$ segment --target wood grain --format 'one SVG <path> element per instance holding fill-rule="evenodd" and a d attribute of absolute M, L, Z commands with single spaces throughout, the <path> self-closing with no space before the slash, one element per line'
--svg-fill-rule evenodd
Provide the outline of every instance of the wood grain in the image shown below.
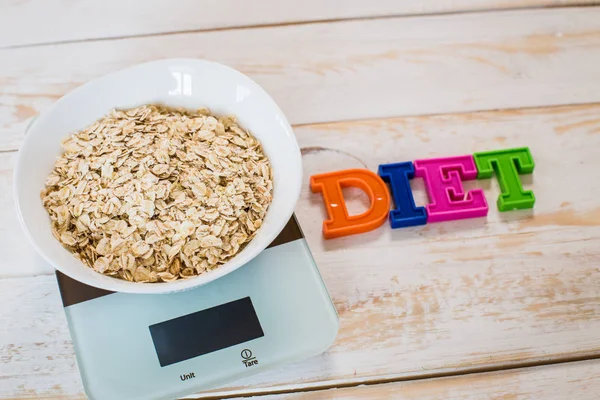
<path fill-rule="evenodd" d="M 17 149 L 26 126 L 33 116 L 46 109 L 62 95 L 95 77 L 138 63 L 166 57 L 194 57 L 212 59 L 232 66 L 251 76 L 275 98 L 293 124 L 430 114 L 596 102 L 600 99 L 600 7 L 586 7 L 435 16 L 352 21 L 135 38 L 28 48 L 0 50 L 0 151 Z"/>
<path fill-rule="evenodd" d="M 371 385 L 318 391 L 250 397 L 255 400 L 326 400 L 330 399 L 341 400 L 384 399 L 439 400 L 529 400 L 533 399 L 554 400 L 596 400 L 600 391 L 600 361 L 590 361 L 521 369 L 491 373 L 476 374 L 447 378 Z"/>
<path fill-rule="evenodd" d="M 537 165 L 533 176 L 523 177 L 524 187 L 534 190 L 538 201 L 534 210 L 499 213 L 494 206 L 498 188 L 496 180 L 466 181 L 465 188 L 483 187 L 491 207 L 487 218 L 435 224 L 392 231 L 388 225 L 366 234 L 326 241 L 320 237 L 324 211 L 321 199 L 304 188 L 296 213 L 342 320 L 337 342 L 324 355 L 283 367 L 202 395 L 217 396 L 359 384 L 387 379 L 404 379 L 505 367 L 600 355 L 600 296 L 597 291 L 600 284 L 600 214 L 597 185 L 593 185 L 600 163 L 596 153 L 600 145 L 600 104 L 590 105 L 333 123 L 298 127 L 294 130 L 303 149 L 305 177 L 322 172 L 355 167 L 375 170 L 378 164 L 429 157 L 467 154 L 479 151 L 529 145 Z M 81 389 L 71 346 L 53 276 L 0 278 L 0 359 L 9 361 L 0 365 L 0 396 L 20 398 L 41 394 L 48 396 L 79 396 Z M 27 250 L 11 251 L 24 245 L 7 195 L 0 206 L 4 250 L 0 255 L 0 274 L 6 276 L 37 268 L 22 256 Z M 0 154 L 1 193 L 10 193 L 12 154 Z M 350 190 L 346 192 L 352 210 L 364 208 L 364 194 Z M 426 203 L 421 181 L 412 181 L 418 204 Z"/>
<path fill-rule="evenodd" d="M 406 0 L 344 0 L 343 4 L 335 0 L 306 0 L 302 2 L 271 0 L 263 0 L 259 3 L 237 0 L 178 0 L 166 2 L 158 0 L 134 1 L 124 1 L 110 0 L 102 2 L 59 0 L 6 0 L 0 3 L 0 47 L 18 46 L 47 43 L 170 33 L 185 31 L 218 29 L 271 24 L 286 24 L 311 21 L 403 15 L 461 12 L 479 10 L 495 10 L 513 8 L 594 4 L 593 0 L 426 0 L 417 2 Z"/>

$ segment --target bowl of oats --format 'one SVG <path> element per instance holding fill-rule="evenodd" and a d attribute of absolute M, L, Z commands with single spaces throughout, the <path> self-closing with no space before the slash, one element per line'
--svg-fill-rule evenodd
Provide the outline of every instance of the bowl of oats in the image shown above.
<path fill-rule="evenodd" d="M 291 217 L 299 195 L 302 182 L 302 167 L 300 151 L 291 127 L 281 109 L 260 86 L 242 73 L 221 64 L 197 59 L 168 59 L 141 64 L 98 78 L 68 93 L 31 124 L 19 153 L 15 171 L 16 204 L 22 225 L 35 248 L 54 268 L 83 283 L 107 290 L 134 293 L 168 293 L 203 285 L 241 267 L 265 249 L 279 234 Z"/>

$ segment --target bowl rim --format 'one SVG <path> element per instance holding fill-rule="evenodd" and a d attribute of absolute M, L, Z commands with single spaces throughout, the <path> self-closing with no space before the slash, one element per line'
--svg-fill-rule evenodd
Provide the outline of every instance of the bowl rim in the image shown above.
<path fill-rule="evenodd" d="M 17 154 L 13 176 L 13 190 L 18 220 L 30 243 L 41 257 L 56 270 L 84 284 L 108 291 L 127 293 L 152 294 L 166 294 L 186 290 L 205 285 L 242 267 L 251 261 L 269 246 L 278 236 L 292 217 L 296 205 L 301 193 L 303 174 L 301 151 L 292 127 L 287 118 L 277 103 L 265 89 L 248 76 L 230 66 L 213 61 L 197 58 L 164 58 L 136 64 L 94 78 L 66 93 L 57 100 L 46 110 L 35 117 L 26 128 L 24 138 Z M 188 279 L 181 279 L 171 282 L 152 283 L 130 282 L 98 273 L 98 280 L 61 268 L 34 238 L 25 221 L 21 205 L 19 188 L 21 184 L 19 177 L 25 167 L 21 150 L 26 147 L 34 140 L 29 131 L 44 122 L 45 118 L 52 113 L 54 109 L 71 97 L 104 80 L 108 80 L 136 69 L 154 64 L 169 64 L 172 63 L 193 64 L 197 66 L 211 65 L 237 75 L 255 90 L 265 95 L 272 108 L 279 115 L 283 127 L 293 142 L 297 156 L 297 168 L 293 168 L 294 178 L 290 185 L 286 180 L 286 191 L 293 191 L 293 203 L 281 218 L 273 223 L 273 227 L 264 238 L 265 244 L 260 251 L 255 254 L 251 254 L 242 262 L 231 262 L 235 257 L 219 267 Z M 82 268 L 86 267 L 82 262 Z M 102 279 L 106 284 L 101 283 Z"/>

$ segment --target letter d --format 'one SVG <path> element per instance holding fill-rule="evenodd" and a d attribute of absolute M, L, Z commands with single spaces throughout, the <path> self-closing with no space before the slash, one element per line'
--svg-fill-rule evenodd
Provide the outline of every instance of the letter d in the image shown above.
<path fill-rule="evenodd" d="M 312 192 L 321 192 L 328 214 L 329 219 L 323 222 L 323 234 L 326 239 L 366 232 L 377 228 L 385 222 L 390 208 L 390 196 L 385 183 L 377 174 L 365 169 L 350 169 L 311 176 L 310 182 Z M 342 192 L 343 187 L 355 187 L 364 191 L 370 199 L 370 205 L 367 211 L 359 215 L 349 216 Z"/>

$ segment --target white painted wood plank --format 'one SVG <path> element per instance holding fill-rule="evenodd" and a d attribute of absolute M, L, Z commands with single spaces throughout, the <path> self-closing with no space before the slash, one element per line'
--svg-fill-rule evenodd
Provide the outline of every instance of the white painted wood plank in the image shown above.
<path fill-rule="evenodd" d="M 0 398 L 44 398 L 55 399 L 65 396 L 83 397 L 80 377 L 77 372 L 76 362 L 60 298 L 54 276 L 42 276 L 35 278 L 17 278 L 0 280 L 0 296 L 3 302 L 0 308 L 0 369 Z"/>
<path fill-rule="evenodd" d="M 17 149 L 30 117 L 49 107 L 58 97 L 93 78 L 137 63 L 167 57 L 195 57 L 211 59 L 230 65 L 249 75 L 270 92 L 293 124 L 492 109 L 529 107 L 600 101 L 600 7 L 535 10 L 425 17 L 381 19 L 149 37 L 7 50 L 0 50 L 0 150 Z"/>
<path fill-rule="evenodd" d="M 496 181 L 469 182 L 467 188 L 484 187 L 491 209 L 487 218 L 435 224 L 392 231 L 387 225 L 367 234 L 327 241 L 322 240 L 320 231 L 324 214 L 321 199 L 305 187 L 296 211 L 320 270 L 341 316 L 341 330 L 336 342 L 324 355 L 267 372 L 204 395 L 213 396 L 353 384 L 389 379 L 412 378 L 491 367 L 502 368 L 525 362 L 544 362 L 579 356 L 599 356 L 600 304 L 598 263 L 600 259 L 600 215 L 597 186 L 592 185 L 600 164 L 596 150 L 600 145 L 600 105 L 580 106 L 364 121 L 298 127 L 295 131 L 304 150 L 304 170 L 306 178 L 315 173 L 364 166 L 374 171 L 379 163 L 412 160 L 425 157 L 459 155 L 490 149 L 530 145 L 537 166 L 533 177 L 524 179 L 525 187 L 533 189 L 538 199 L 535 210 L 499 214 L 494 205 L 498 190 Z M 9 362 L 0 365 L 0 396 L 22 398 L 39 394 L 58 396 L 77 396 L 81 392 L 54 279 L 49 276 L 0 279 L 1 316 L 0 359 L 18 351 Z M 21 259 L 0 254 L 0 267 L 5 275 L 22 264 Z M 9 206 L 0 205 L 0 220 L 9 232 L 19 232 L 9 216 Z M 364 196 L 352 191 L 348 193 L 353 210 L 358 209 Z M 413 184 L 419 204 L 424 203 L 423 185 L 416 179 Z M 19 245 L 11 240 L 18 235 L 2 236 L 6 248 Z"/>
<path fill-rule="evenodd" d="M 12 277 L 27 276 L 52 273 L 53 269 L 38 255 L 29 243 L 27 238 L 19 223 L 14 201 L 13 182 L 13 170 L 16 157 L 16 152 L 11 153 L 0 153 L 0 205 L 2 209 L 0 213 L 0 279 L 8 276 Z"/>
<path fill-rule="evenodd" d="M 177 0 L 166 2 L 158 0 L 110 0 L 101 2 L 58 0 L 6 0 L 0 3 L 0 47 L 29 45 L 33 44 L 95 39 L 197 30 L 205 30 L 269 24 L 286 24 L 299 22 L 398 15 L 461 12 L 478 10 L 550 6 L 579 5 L 594 4 L 593 0 L 427 0 L 418 2 L 406 0 L 345 0 L 341 2 L 334 0 L 307 0 L 300 2 L 293 1 L 265 0 L 254 2 L 239 0 Z"/>
<path fill-rule="evenodd" d="M 318 391 L 250 397 L 255 400 L 326 400 L 393 399 L 429 400 L 479 400 L 483 399 L 504 400 L 529 400 L 533 399 L 554 400 L 596 400 L 600 391 L 600 360 L 587 361 L 497 372 L 467 375 L 447 378 L 370 385 Z"/>

